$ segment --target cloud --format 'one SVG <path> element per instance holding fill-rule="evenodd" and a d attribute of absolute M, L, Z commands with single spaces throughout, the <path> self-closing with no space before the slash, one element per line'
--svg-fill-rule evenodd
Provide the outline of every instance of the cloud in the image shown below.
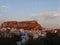
<path fill-rule="evenodd" d="M 8 5 L 2 5 L 1 8 L 2 13 L 3 12 L 7 12 L 9 8 Z"/>
<path fill-rule="evenodd" d="M 58 12 L 41 12 L 43 13 L 33 14 L 34 17 L 43 17 L 45 19 L 52 19 L 60 16 L 60 13 Z"/>
<path fill-rule="evenodd" d="M 54 19 L 60 17 L 60 13 L 58 12 L 45 12 L 41 13 L 33 14 L 32 13 L 33 17 L 38 17 L 36 18 L 41 17 L 46 20 L 50 19 Z"/>

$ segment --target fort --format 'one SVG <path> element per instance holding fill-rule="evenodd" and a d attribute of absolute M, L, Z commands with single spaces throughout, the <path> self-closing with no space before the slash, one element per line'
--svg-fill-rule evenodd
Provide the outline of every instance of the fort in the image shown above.
<path fill-rule="evenodd" d="M 5 27 L 17 28 L 22 28 L 26 30 L 32 30 L 30 29 L 37 30 L 42 30 L 42 27 L 37 21 L 33 20 L 31 21 L 20 21 L 22 22 L 14 21 L 9 21 L 3 22 L 1 26 L 7 28 Z"/>

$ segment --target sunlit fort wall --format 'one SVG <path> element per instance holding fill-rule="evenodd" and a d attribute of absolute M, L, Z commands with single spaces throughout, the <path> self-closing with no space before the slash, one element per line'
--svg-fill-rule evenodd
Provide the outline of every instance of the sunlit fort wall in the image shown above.
<path fill-rule="evenodd" d="M 6 27 L 15 28 L 28 30 L 42 30 L 42 27 L 37 21 L 33 20 L 31 21 L 20 21 L 22 22 L 16 21 L 7 21 L 2 23 L 1 26 L 1 27 L 8 28 Z"/>

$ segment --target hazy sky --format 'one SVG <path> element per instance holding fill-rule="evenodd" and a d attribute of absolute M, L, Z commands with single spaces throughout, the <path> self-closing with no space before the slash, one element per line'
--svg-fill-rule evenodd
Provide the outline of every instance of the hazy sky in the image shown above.
<path fill-rule="evenodd" d="M 7 21 L 13 21 L 11 20 L 15 21 L 28 20 L 34 19 L 38 21 L 42 26 L 47 27 L 54 28 L 52 27 L 56 28 L 60 28 L 60 0 L 0 0 L 0 22 Z"/>

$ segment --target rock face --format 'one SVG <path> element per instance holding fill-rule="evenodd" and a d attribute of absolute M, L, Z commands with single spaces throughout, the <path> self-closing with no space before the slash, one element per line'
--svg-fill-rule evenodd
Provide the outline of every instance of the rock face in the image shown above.
<path fill-rule="evenodd" d="M 22 28 L 26 30 L 32 30 L 30 29 L 39 30 L 37 29 L 41 30 L 42 29 L 41 25 L 36 22 L 38 21 L 33 20 L 31 21 L 24 21 L 20 22 L 14 21 L 9 21 L 2 23 L 2 27 L 7 27 L 18 28 Z"/>

